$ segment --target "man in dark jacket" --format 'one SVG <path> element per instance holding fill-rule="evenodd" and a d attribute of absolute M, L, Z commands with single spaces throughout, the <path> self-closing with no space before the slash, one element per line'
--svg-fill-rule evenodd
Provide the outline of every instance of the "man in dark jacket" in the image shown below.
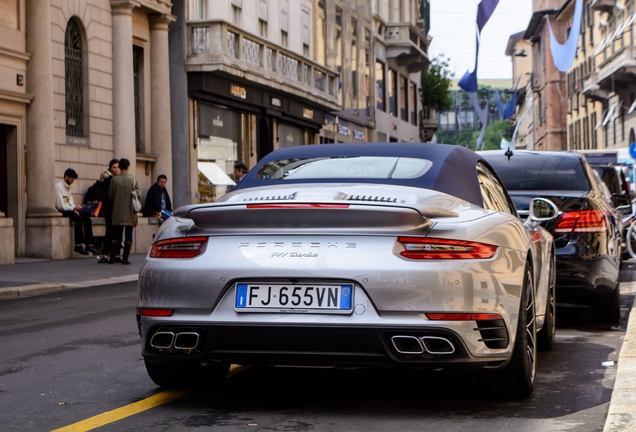
<path fill-rule="evenodd" d="M 170 198 L 165 186 L 167 182 L 167 175 L 162 174 L 157 177 L 157 181 L 148 190 L 143 211 L 144 216 L 149 217 L 156 217 L 162 219 L 172 216 L 172 207 Z"/>
<path fill-rule="evenodd" d="M 105 199 L 103 203 L 102 210 L 104 212 L 105 222 L 105 235 L 104 244 L 102 250 L 102 256 L 98 263 L 109 263 L 109 257 L 112 245 L 113 236 L 112 215 L 112 199 L 109 198 L 108 192 L 112 178 L 121 172 L 118 159 L 112 159 L 109 163 L 108 170 L 112 175 L 104 179 L 103 186 L 105 193 Z M 118 257 L 117 257 L 118 261 L 122 260 Z"/>

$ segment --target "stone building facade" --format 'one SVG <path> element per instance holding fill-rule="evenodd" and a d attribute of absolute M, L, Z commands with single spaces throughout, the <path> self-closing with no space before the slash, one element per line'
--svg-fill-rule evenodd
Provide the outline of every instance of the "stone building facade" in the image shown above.
<path fill-rule="evenodd" d="M 0 4 L 0 144 L 0 232 L 4 245 L 12 244 L 0 254 L 0 263 L 10 263 L 23 256 L 59 259 L 72 256 L 72 238 L 68 219 L 62 217 L 54 208 L 54 185 L 68 167 L 74 168 L 80 176 L 73 186 L 75 202 L 81 202 L 84 193 L 96 180 L 112 158 L 128 157 L 144 193 L 160 172 L 172 177 L 168 39 L 168 28 L 174 18 L 171 14 L 171 2 L 164 0 L 88 0 L 79 2 L 71 0 L 7 0 Z M 137 230 L 137 245 L 140 251 L 146 248 L 153 229 L 142 222 Z"/>

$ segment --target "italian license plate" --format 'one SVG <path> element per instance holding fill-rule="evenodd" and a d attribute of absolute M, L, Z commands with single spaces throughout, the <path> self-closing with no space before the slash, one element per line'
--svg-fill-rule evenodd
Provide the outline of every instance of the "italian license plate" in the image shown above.
<path fill-rule="evenodd" d="M 238 283 L 236 287 L 235 310 L 239 312 L 271 312 L 294 313 L 351 313 L 352 305 L 353 286 L 349 284 L 319 285 L 300 285 L 248 283 Z"/>

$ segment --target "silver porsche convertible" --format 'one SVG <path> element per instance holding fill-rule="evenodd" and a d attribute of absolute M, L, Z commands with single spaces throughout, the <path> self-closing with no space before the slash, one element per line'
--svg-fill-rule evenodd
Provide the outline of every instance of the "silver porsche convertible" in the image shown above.
<path fill-rule="evenodd" d="M 181 207 L 161 226 L 140 273 L 137 318 L 142 339 L 142 353 L 149 376 L 156 384 L 166 387 L 210 384 L 226 377 L 230 364 L 311 365 L 424 368 L 470 368 L 490 370 L 499 377 L 509 395 L 528 396 L 534 388 L 538 348 L 550 349 L 555 335 L 554 248 L 552 237 L 538 223 L 555 217 L 558 210 L 548 199 L 532 200 L 529 218 L 521 220 L 495 172 L 480 156 L 464 147 L 429 143 L 369 143 L 312 145 L 279 149 L 264 157 L 233 190 L 216 203 Z"/>

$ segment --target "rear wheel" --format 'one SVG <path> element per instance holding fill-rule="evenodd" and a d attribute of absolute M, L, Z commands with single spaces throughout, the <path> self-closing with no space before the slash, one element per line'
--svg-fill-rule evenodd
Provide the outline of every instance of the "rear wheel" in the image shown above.
<path fill-rule="evenodd" d="M 206 387 L 222 383 L 226 377 L 230 366 L 228 363 L 208 363 L 176 362 L 158 363 L 147 360 L 144 360 L 147 372 L 154 383 L 162 387 L 171 388 Z"/>
<path fill-rule="evenodd" d="M 537 335 L 535 301 L 533 280 L 530 268 L 526 266 L 523 290 L 521 297 L 519 318 L 517 323 L 516 338 L 513 353 L 510 362 L 502 372 L 502 384 L 506 395 L 520 398 L 529 396 L 533 391 L 535 385 L 537 353 Z"/>
<path fill-rule="evenodd" d="M 543 326 L 538 335 L 538 346 L 539 350 L 546 351 L 551 350 L 553 346 L 556 330 L 556 297 L 555 293 L 556 281 L 555 272 L 556 266 L 555 261 L 555 257 L 553 256 L 548 290 L 545 317 Z"/>

